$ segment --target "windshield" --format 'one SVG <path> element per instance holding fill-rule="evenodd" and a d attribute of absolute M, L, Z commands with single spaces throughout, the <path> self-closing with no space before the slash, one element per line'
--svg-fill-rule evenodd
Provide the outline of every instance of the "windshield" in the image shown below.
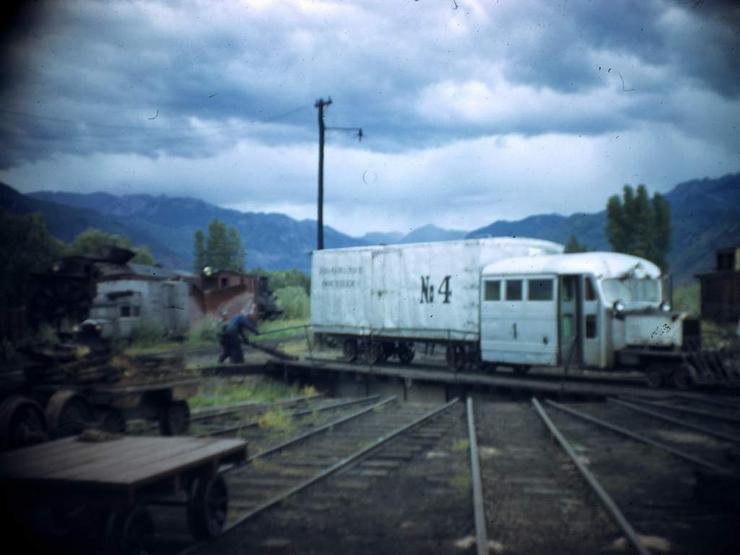
<path fill-rule="evenodd" d="M 625 303 L 638 302 L 659 303 L 661 299 L 660 286 L 659 280 L 646 278 L 640 279 L 631 278 L 629 279 L 606 279 L 602 281 L 602 287 L 605 299 L 609 304 L 619 300 Z"/>

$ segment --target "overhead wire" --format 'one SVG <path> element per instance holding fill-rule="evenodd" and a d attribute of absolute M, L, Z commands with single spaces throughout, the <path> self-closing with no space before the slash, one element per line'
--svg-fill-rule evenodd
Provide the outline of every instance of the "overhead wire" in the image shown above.
<path fill-rule="evenodd" d="M 301 105 L 286 111 L 263 118 L 233 123 L 226 122 L 215 125 L 206 125 L 200 130 L 192 125 L 169 127 L 156 124 L 148 125 L 139 125 L 117 124 L 85 121 L 11 110 L 0 108 L 0 114 L 6 114 L 11 116 L 42 120 L 74 126 L 80 131 L 84 131 L 85 135 L 77 138 L 93 138 L 97 137 L 116 138 L 129 138 L 127 137 L 92 132 L 96 128 L 102 130 L 143 131 L 172 139 L 197 139 L 203 137 L 239 131 L 247 127 L 278 121 L 289 116 L 311 107 L 307 105 Z M 188 134 L 178 135 L 169 135 L 171 131 L 180 132 L 185 130 Z M 28 129 L 22 130 L 27 133 Z"/>

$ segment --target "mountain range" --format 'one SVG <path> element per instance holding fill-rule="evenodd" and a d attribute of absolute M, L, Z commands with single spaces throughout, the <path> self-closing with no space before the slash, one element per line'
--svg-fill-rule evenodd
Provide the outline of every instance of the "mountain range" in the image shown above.
<path fill-rule="evenodd" d="M 312 219 L 299 221 L 282 214 L 245 212 L 222 208 L 194 198 L 145 195 L 114 195 L 106 193 L 82 194 L 44 191 L 25 195 L 4 184 L 0 184 L 0 208 L 17 213 L 40 212 L 45 218 L 49 231 L 58 238 L 68 242 L 85 229 L 92 227 L 127 236 L 134 245 L 147 244 L 158 261 L 166 266 L 191 269 L 193 257 L 193 234 L 198 229 L 206 229 L 213 217 L 237 228 L 246 245 L 248 268 L 260 267 L 271 270 L 296 268 L 307 272 L 310 266 L 310 253 L 316 242 L 316 222 Z M 677 283 L 688 281 L 695 273 L 712 269 L 715 248 L 740 244 L 740 172 L 715 179 L 704 178 L 681 183 L 665 195 L 671 207 L 672 223 L 672 244 L 668 260 Z M 372 244 L 393 244 L 494 236 L 520 236 L 547 239 L 564 244 L 572 234 L 591 250 L 610 250 L 605 233 L 606 214 L 602 211 L 594 214 L 577 213 L 567 216 L 557 214 L 535 215 L 516 221 L 497 221 L 470 232 L 443 229 L 432 224 L 417 228 L 406 234 L 398 232 L 370 232 L 359 238 L 351 237 L 326 225 L 324 235 L 327 249 Z"/>

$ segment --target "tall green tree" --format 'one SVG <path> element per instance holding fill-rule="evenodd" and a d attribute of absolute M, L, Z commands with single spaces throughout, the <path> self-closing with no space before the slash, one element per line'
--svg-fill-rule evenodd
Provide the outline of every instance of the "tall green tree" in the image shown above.
<path fill-rule="evenodd" d="M 246 254 L 243 248 L 238 230 L 233 226 L 228 229 L 227 236 L 227 246 L 232 269 L 242 270 L 245 266 L 246 260 Z"/>
<path fill-rule="evenodd" d="M 228 270 L 243 271 L 246 261 L 246 253 L 242 245 L 241 239 L 237 228 L 233 226 L 228 228 L 224 223 L 215 218 L 210 223 L 206 234 L 198 230 L 194 237 L 195 271 L 200 272 L 206 265 L 214 270 Z M 200 259 L 199 256 L 199 240 L 205 245 Z"/>
<path fill-rule="evenodd" d="M 194 235 L 194 261 L 193 270 L 196 275 L 203 271 L 203 268 L 207 266 L 207 260 L 205 242 L 205 236 L 202 230 L 198 229 Z"/>
<path fill-rule="evenodd" d="M 136 254 L 131 261 L 137 263 L 151 265 L 155 264 L 156 262 L 148 246 L 144 245 L 133 246 L 128 238 L 122 235 L 113 234 L 94 228 L 89 228 L 76 236 L 71 245 L 72 254 L 87 256 L 95 256 L 103 247 L 111 245 L 132 250 Z"/>
<path fill-rule="evenodd" d="M 608 240 L 615 251 L 642 257 L 652 261 L 663 270 L 667 270 L 667 253 L 670 246 L 671 225 L 670 218 L 670 206 L 665 198 L 656 193 L 650 199 L 645 185 L 640 184 L 635 191 L 630 185 L 624 185 L 622 197 L 615 195 L 611 196 L 607 203 L 607 217 L 606 232 Z"/>
<path fill-rule="evenodd" d="M 0 271 L 0 306 L 9 307 L 21 306 L 27 302 L 29 277 L 32 273 L 43 272 L 49 268 L 54 260 L 65 254 L 65 245 L 49 234 L 43 217 L 39 214 L 15 215 L 0 209 L 0 260 L 2 260 L 2 271 Z"/>

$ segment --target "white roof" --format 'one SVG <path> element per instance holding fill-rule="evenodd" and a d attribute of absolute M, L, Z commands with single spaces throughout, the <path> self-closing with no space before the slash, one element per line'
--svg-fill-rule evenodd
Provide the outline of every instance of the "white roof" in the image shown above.
<path fill-rule="evenodd" d="M 647 277 L 656 278 L 660 277 L 660 269 L 653 263 L 645 259 L 635 256 L 611 252 L 589 252 L 581 253 L 508 258 L 485 266 L 483 276 L 506 274 L 592 274 L 599 278 L 620 278 L 632 274 L 637 278 Z"/>
<path fill-rule="evenodd" d="M 551 252 L 563 252 L 563 245 L 547 240 L 523 237 L 487 237 L 483 238 L 473 238 L 439 241 L 412 243 L 395 243 L 379 245 L 364 245 L 349 247 L 326 249 L 322 251 L 312 251 L 312 254 L 330 252 L 365 251 L 372 251 L 384 249 L 404 249 L 410 247 L 414 248 L 444 245 L 456 245 L 460 244 L 471 245 L 478 244 L 490 247 L 505 247 L 510 246 L 529 247 Z"/>

